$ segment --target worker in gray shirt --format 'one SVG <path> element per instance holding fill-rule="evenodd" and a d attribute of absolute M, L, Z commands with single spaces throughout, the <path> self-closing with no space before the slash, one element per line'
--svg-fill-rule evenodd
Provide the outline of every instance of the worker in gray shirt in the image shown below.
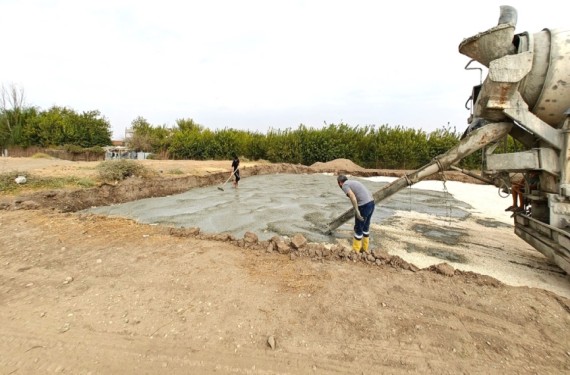
<path fill-rule="evenodd" d="M 352 247 L 354 251 L 358 253 L 362 250 L 366 252 L 369 250 L 369 239 L 370 233 L 369 229 L 372 215 L 375 208 L 374 198 L 370 192 L 361 182 L 354 180 L 350 180 L 344 175 L 339 175 L 337 178 L 337 182 L 339 186 L 349 198 L 354 208 L 355 214 L 354 234 Z"/>

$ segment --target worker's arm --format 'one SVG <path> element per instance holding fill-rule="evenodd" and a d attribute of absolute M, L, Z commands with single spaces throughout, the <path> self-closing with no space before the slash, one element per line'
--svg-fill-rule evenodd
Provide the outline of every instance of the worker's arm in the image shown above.
<path fill-rule="evenodd" d="M 361 221 L 365 220 L 364 219 L 361 215 L 358 208 L 357 201 L 356 197 L 352 191 L 353 190 L 349 190 L 347 194 L 353 206 L 355 213 L 356 218 Z"/>

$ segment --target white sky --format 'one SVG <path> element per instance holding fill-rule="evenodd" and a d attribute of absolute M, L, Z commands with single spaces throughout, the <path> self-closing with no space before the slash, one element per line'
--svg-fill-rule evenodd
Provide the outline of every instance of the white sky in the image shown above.
<path fill-rule="evenodd" d="M 497 25 L 501 5 L 512 5 L 519 11 L 516 32 L 538 32 L 544 28 L 569 28 L 570 1 L 453 1 L 305 0 L 157 0 L 0 0 L 0 28 L 4 53 L 0 59 L 0 83 L 7 87 L 13 84 L 24 90 L 27 104 L 47 109 L 53 105 L 70 107 L 76 111 L 99 110 L 110 122 L 116 139 L 121 139 L 135 117 L 142 116 L 152 124 L 174 126 L 176 119 L 189 118 L 210 129 L 229 128 L 264 132 L 270 129 L 295 129 L 301 124 L 315 128 L 343 122 L 351 126 L 384 125 L 420 128 L 428 132 L 449 124 L 463 132 L 469 112 L 464 106 L 473 86 L 479 84 L 479 72 L 463 70 L 470 59 L 457 51 L 460 41 Z"/>

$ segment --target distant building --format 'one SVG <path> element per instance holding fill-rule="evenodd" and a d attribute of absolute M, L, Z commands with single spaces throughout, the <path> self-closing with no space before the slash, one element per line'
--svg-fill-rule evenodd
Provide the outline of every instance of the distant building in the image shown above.
<path fill-rule="evenodd" d="M 105 156 L 105 160 L 118 159 L 128 159 L 143 160 L 148 158 L 151 153 L 145 152 L 137 152 L 133 150 L 129 147 L 129 142 L 132 138 L 133 134 L 133 129 L 128 127 L 125 131 L 125 140 L 112 140 L 112 145 L 105 148 L 106 152 Z"/>
<path fill-rule="evenodd" d="M 122 145 L 116 145 L 114 140 L 112 146 L 108 146 L 104 148 L 106 152 L 105 155 L 105 160 L 118 159 L 137 159 L 137 153 L 133 151 Z"/>
<path fill-rule="evenodd" d="M 134 132 L 135 131 L 131 128 L 126 128 L 125 131 L 125 135 L 124 142 L 127 143 L 132 139 Z"/>

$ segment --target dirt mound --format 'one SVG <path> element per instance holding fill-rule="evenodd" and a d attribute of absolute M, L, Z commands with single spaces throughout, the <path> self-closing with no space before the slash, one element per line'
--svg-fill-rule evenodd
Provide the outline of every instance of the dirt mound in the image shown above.
<path fill-rule="evenodd" d="M 344 159 L 336 159 L 325 163 L 321 162 L 316 162 L 309 167 L 318 171 L 364 171 L 365 169 L 352 161 L 348 159 Z"/>

